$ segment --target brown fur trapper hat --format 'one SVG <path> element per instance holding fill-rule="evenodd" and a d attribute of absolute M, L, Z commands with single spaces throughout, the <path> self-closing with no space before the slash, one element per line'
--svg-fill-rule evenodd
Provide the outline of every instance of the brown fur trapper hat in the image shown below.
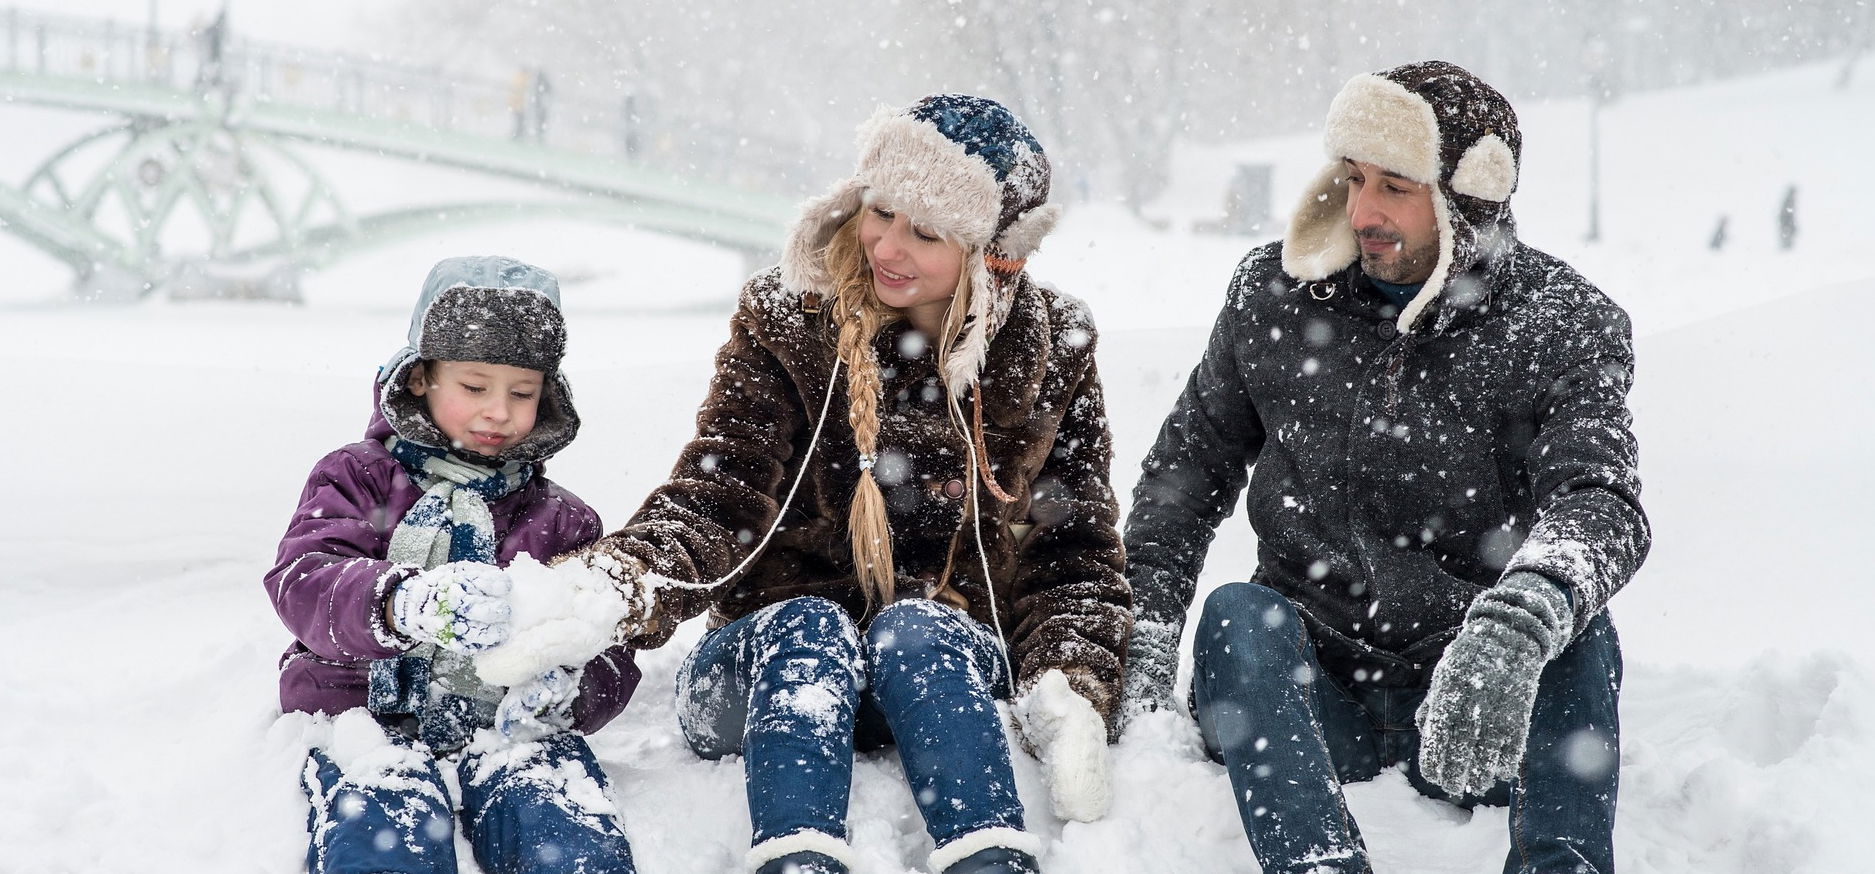
<path fill-rule="evenodd" d="M 406 384 L 409 371 L 420 361 L 471 361 L 513 366 L 539 371 L 545 376 L 535 428 L 525 439 L 503 451 L 496 461 L 542 461 L 572 442 L 579 426 L 569 386 L 559 367 L 566 347 L 566 326 L 560 307 L 558 280 L 548 271 L 505 257 L 477 256 L 444 259 L 431 270 L 413 313 L 405 346 L 379 371 L 380 411 L 402 439 L 438 448 L 450 448 L 450 443 L 426 414 L 422 399 L 411 394 Z"/>
<path fill-rule="evenodd" d="M 1329 163 L 1308 186 L 1288 228 L 1283 255 L 1284 271 L 1301 280 L 1320 280 L 1347 268 L 1360 255 L 1346 212 L 1345 158 L 1373 164 L 1435 188 L 1433 203 L 1441 232 L 1439 261 L 1418 296 L 1401 311 L 1398 327 L 1409 332 L 1454 278 L 1515 240 L 1514 222 L 1508 202 L 1518 183 L 1522 140 L 1515 111 L 1501 93 L 1464 69 L 1445 61 L 1424 61 L 1350 79 L 1330 104 L 1324 139 Z"/>

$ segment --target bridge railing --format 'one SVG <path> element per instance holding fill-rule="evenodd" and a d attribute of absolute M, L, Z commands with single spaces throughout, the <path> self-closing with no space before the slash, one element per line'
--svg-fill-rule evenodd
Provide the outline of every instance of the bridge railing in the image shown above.
<path fill-rule="evenodd" d="M 0 17 L 0 62 L 9 73 L 210 94 L 239 95 L 241 99 L 417 126 L 450 134 L 519 142 L 547 149 L 616 159 L 679 176 L 691 176 L 741 189 L 791 195 L 809 191 L 843 168 L 799 142 L 692 113 L 679 112 L 611 83 L 586 83 L 569 74 L 518 68 L 507 76 L 467 76 L 355 54 L 313 50 L 237 37 L 220 18 L 186 30 L 7 8 Z M 545 90 L 537 87 L 536 75 L 546 76 Z"/>

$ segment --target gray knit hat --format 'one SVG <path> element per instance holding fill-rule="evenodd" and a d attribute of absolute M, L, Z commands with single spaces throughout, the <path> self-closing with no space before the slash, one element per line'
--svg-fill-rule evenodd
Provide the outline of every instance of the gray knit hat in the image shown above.
<path fill-rule="evenodd" d="M 535 427 L 525 439 L 501 452 L 498 461 L 542 461 L 572 442 L 579 426 L 569 386 L 559 367 L 567 342 L 557 280 L 550 272 L 516 260 L 495 256 L 445 258 L 432 269 L 413 312 L 405 345 L 379 370 L 380 411 L 402 439 L 438 448 L 450 448 L 450 443 L 426 413 L 426 404 L 406 386 L 410 369 L 421 361 L 470 361 L 513 366 L 539 371 L 546 377 Z"/>

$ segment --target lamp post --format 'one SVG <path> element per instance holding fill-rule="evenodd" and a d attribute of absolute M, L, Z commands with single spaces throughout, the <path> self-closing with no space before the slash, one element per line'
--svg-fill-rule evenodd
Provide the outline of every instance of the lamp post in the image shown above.
<path fill-rule="evenodd" d="M 1589 108 L 1588 227 L 1585 239 L 1593 244 L 1601 239 L 1600 213 L 1600 115 L 1607 91 L 1605 76 L 1608 59 L 1607 43 L 1598 36 L 1590 36 L 1584 46 L 1584 66 L 1587 77 L 1588 102 Z"/>
<path fill-rule="evenodd" d="M 146 36 L 144 72 L 144 79 L 149 80 L 157 78 L 159 64 L 158 0 L 149 0 L 148 7 L 149 12 Z"/>

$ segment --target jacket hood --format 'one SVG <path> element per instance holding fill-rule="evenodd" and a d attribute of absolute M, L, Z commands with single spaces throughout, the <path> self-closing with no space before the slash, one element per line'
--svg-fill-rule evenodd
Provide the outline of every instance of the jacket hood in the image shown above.
<path fill-rule="evenodd" d="M 567 339 L 556 278 L 545 270 L 505 257 L 446 258 L 431 270 L 412 315 L 405 345 L 378 371 L 378 412 L 400 438 L 444 450 L 454 448 L 429 417 L 425 403 L 407 389 L 410 369 L 423 360 L 461 360 L 503 364 L 537 370 L 545 375 L 535 427 L 526 438 L 492 458 L 456 449 L 471 460 L 540 462 L 559 452 L 576 437 L 580 421 L 574 407 L 570 386 L 559 366 Z"/>
<path fill-rule="evenodd" d="M 1517 185 L 1522 140 L 1514 110 L 1499 92 L 1462 68 L 1444 61 L 1426 61 L 1352 78 L 1331 102 L 1324 139 L 1329 162 L 1307 186 L 1286 232 L 1282 260 L 1284 271 L 1306 282 L 1325 279 L 1358 261 L 1359 252 L 1347 214 L 1347 182 L 1343 159 L 1374 164 L 1434 188 L 1433 208 L 1440 235 L 1438 260 L 1419 294 L 1401 310 L 1397 326 L 1403 334 L 1426 329 L 1422 316 L 1434 312 L 1430 330 L 1443 331 L 1458 314 L 1476 305 L 1486 292 L 1480 284 L 1465 280 L 1467 272 L 1514 247 L 1517 234 L 1509 200 Z"/>

